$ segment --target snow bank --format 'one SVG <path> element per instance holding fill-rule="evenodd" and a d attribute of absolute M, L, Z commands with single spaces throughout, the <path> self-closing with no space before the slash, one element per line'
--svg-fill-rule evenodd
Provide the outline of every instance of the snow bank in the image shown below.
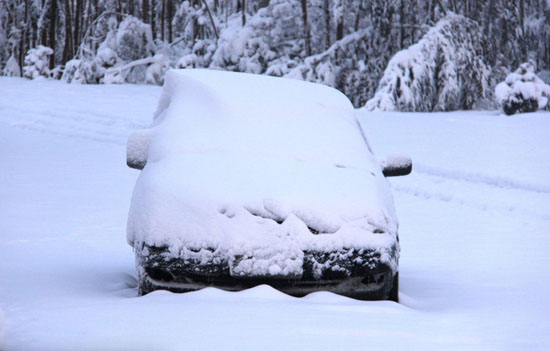
<path fill-rule="evenodd" d="M 498 84 L 495 89 L 495 96 L 499 104 L 507 115 L 511 115 L 520 112 L 533 112 L 546 106 L 550 97 L 550 85 L 545 84 L 543 80 L 536 76 L 534 72 L 534 65 L 531 63 L 523 63 L 515 72 L 511 73 L 507 76 L 505 81 Z"/>
<path fill-rule="evenodd" d="M 395 54 L 388 64 L 375 95 L 365 106 L 367 110 L 423 112 L 440 111 L 448 111 L 462 109 L 474 109 L 485 103 L 490 94 L 488 81 L 489 77 L 489 69 L 482 60 L 482 38 L 481 31 L 475 22 L 462 16 L 450 14 L 438 22 L 419 42 Z"/>
<path fill-rule="evenodd" d="M 141 245 L 166 246 L 176 255 L 185 247 L 210 248 L 234 257 L 245 257 L 234 270 L 248 274 L 301 273 L 303 250 L 333 250 L 341 248 L 370 248 L 389 251 L 396 240 L 397 224 L 388 185 L 361 132 L 352 105 L 344 95 L 332 88 L 294 80 L 237 73 L 202 70 L 173 70 L 168 72 L 151 131 L 152 139 L 148 150 L 147 163 L 136 184 L 128 221 L 128 242 L 136 247 Z"/>

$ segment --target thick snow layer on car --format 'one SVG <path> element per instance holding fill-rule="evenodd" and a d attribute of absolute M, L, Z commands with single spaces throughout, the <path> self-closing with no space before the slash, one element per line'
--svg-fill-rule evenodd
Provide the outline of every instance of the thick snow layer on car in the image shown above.
<path fill-rule="evenodd" d="M 130 244 L 142 243 L 155 246 L 168 246 L 175 255 L 184 247 L 206 247 L 228 251 L 229 256 L 243 255 L 253 257 L 242 261 L 236 269 L 243 274 L 301 274 L 303 249 L 328 251 L 345 247 L 380 249 L 383 256 L 395 244 L 397 227 L 391 195 L 378 163 L 371 153 L 357 121 L 355 111 L 347 98 L 332 88 L 294 80 L 237 73 L 201 70 L 175 70 L 168 73 L 153 124 L 147 162 L 137 182 L 128 221 L 128 240 Z"/>

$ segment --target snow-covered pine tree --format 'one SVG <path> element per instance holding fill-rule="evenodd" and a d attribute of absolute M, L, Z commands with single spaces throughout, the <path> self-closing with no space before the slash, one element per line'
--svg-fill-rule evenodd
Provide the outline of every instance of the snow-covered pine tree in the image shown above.
<path fill-rule="evenodd" d="M 536 111 L 540 108 L 544 108 L 548 103 L 548 99 L 550 99 L 550 85 L 545 84 L 535 73 L 534 65 L 532 62 L 522 63 L 515 72 L 511 73 L 507 76 L 505 81 L 498 84 L 495 89 L 495 96 L 505 115 L 512 115 L 516 113 L 532 112 Z"/>
<path fill-rule="evenodd" d="M 29 50 L 24 60 L 24 65 L 23 70 L 25 78 L 34 79 L 40 77 L 44 77 L 48 78 L 50 75 L 50 71 L 48 66 L 49 62 L 49 57 L 53 54 L 53 50 L 51 48 L 40 45 L 37 47 Z"/>
<path fill-rule="evenodd" d="M 3 75 L 13 77 L 20 77 L 21 75 L 21 70 L 19 66 L 18 61 L 13 54 L 9 57 L 9 58 L 3 71 Z"/>
<path fill-rule="evenodd" d="M 369 45 L 369 38 L 372 30 L 369 28 L 348 35 L 336 42 L 327 50 L 319 54 L 308 57 L 300 64 L 289 72 L 286 77 L 324 84 L 338 89 L 348 96 L 356 106 L 364 99 L 369 81 L 371 77 L 370 70 L 376 69 L 376 64 L 367 65 L 365 61 L 370 57 L 366 54 L 372 49 Z"/>
<path fill-rule="evenodd" d="M 79 52 L 81 58 L 76 58 L 67 62 L 62 78 L 64 81 L 81 84 L 96 84 L 102 82 L 106 69 L 114 66 L 121 61 L 116 53 L 117 45 L 117 33 L 118 23 L 115 16 L 106 16 L 103 18 L 99 18 L 96 24 L 98 36 L 105 32 L 103 41 L 97 47 L 97 51 L 92 49 L 97 45 L 94 41 L 88 42 L 84 41 L 81 45 Z"/>
<path fill-rule="evenodd" d="M 487 104 L 491 95 L 489 84 L 489 78 L 490 70 L 482 59 L 483 51 L 482 45 L 483 39 L 480 29 L 476 22 L 459 15 L 451 13 L 439 21 L 419 42 L 404 50 L 398 52 L 390 61 L 379 84 L 376 94 L 364 107 L 369 110 L 400 111 L 444 111 L 479 108 Z"/>
<path fill-rule="evenodd" d="M 156 50 L 152 37 L 151 26 L 132 16 L 127 16 L 119 25 L 116 38 L 116 54 L 124 63 L 128 63 L 153 56 Z M 133 83 L 145 81 L 145 76 L 146 66 L 136 66 L 125 74 L 123 81 Z"/>
<path fill-rule="evenodd" d="M 153 58 L 156 48 L 152 40 L 151 27 L 134 16 L 126 16 L 119 24 L 116 19 L 116 12 L 96 24 L 99 28 L 106 27 L 107 31 L 98 47 L 96 52 L 92 52 L 93 42 L 88 45 L 84 42 L 80 51 L 83 58 L 69 61 L 66 70 L 62 78 L 69 82 L 88 84 L 104 83 L 108 84 L 129 82 L 134 83 L 146 81 L 146 73 L 147 65 L 154 62 Z"/>
<path fill-rule="evenodd" d="M 305 53 L 303 22 L 296 19 L 302 18 L 301 2 L 297 1 L 275 0 L 270 1 L 268 5 L 258 10 L 256 14 L 247 18 L 246 24 L 242 27 L 242 21 L 238 14 L 231 16 L 227 23 L 227 28 L 222 32 L 212 59 L 211 68 L 254 73 L 265 73 L 280 76 L 288 72 Z"/>
<path fill-rule="evenodd" d="M 150 26 L 144 23 L 137 18 L 132 16 L 126 16 L 123 21 L 119 25 L 116 37 L 116 51 L 118 56 L 125 62 L 129 62 L 150 56 L 155 50 Z"/>
<path fill-rule="evenodd" d="M 152 64 L 147 67 L 146 74 L 146 84 L 163 85 L 164 83 L 164 77 L 165 73 L 170 67 L 168 58 L 164 55 L 158 54 L 153 57 L 154 61 Z"/>
<path fill-rule="evenodd" d="M 75 79 L 75 75 L 79 68 L 81 63 L 81 60 L 77 59 L 73 59 L 68 61 L 65 65 L 63 73 L 61 77 L 61 80 L 68 82 L 66 83 L 70 83 Z"/>
<path fill-rule="evenodd" d="M 326 84 L 339 90 L 349 97 L 355 106 L 362 106 L 374 93 L 391 54 L 399 49 L 400 36 L 403 31 L 394 23 L 396 3 L 382 2 L 365 3 L 361 1 L 349 0 L 342 0 L 334 3 L 335 16 L 325 19 L 324 26 L 319 23 L 319 17 L 313 21 L 312 27 L 316 28 L 315 33 L 324 28 L 327 35 L 325 42 L 330 42 L 332 37 L 338 38 L 343 35 L 341 39 L 336 41 L 327 49 L 304 59 L 285 76 L 292 78 Z M 322 38 L 318 36 L 314 43 L 323 42 Z M 409 38 L 403 37 L 403 42 L 408 42 Z M 421 29 L 413 28 L 413 33 Z M 330 35 L 331 31 L 335 31 L 334 35 Z"/>

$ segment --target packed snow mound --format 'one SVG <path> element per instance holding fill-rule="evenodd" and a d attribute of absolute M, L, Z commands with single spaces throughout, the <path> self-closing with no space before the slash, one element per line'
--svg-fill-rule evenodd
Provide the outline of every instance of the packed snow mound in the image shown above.
<path fill-rule="evenodd" d="M 534 65 L 531 63 L 523 63 L 515 72 L 511 73 L 507 76 L 505 81 L 498 84 L 495 89 L 495 96 L 504 113 L 508 115 L 525 112 L 533 112 L 546 106 L 550 97 L 550 86 L 534 74 Z"/>
<path fill-rule="evenodd" d="M 303 249 L 327 251 L 344 248 L 371 248 L 379 251 L 383 261 L 392 261 L 391 249 L 395 250 L 397 226 L 392 199 L 389 188 L 357 122 L 354 108 L 343 94 L 329 87 L 295 80 L 241 73 L 189 69 L 168 71 L 165 83 L 152 126 L 148 132 L 152 140 L 138 144 L 147 148 L 147 162 L 137 181 L 129 214 L 127 239 L 131 245 L 168 246 L 176 256 L 186 248 L 207 248 L 233 256 L 247 257 L 235 270 L 248 275 L 301 274 Z M 131 147 L 131 157 L 140 158 Z M 393 268 L 397 262 L 385 262 Z"/>
<path fill-rule="evenodd" d="M 422 112 L 462 110 L 476 109 L 486 103 L 490 96 L 489 81 L 490 70 L 482 60 L 483 40 L 479 26 L 473 21 L 462 16 L 451 13 L 442 19 L 422 37 L 420 41 L 407 49 L 397 52 L 388 64 L 375 95 L 364 107 L 368 110 Z"/>

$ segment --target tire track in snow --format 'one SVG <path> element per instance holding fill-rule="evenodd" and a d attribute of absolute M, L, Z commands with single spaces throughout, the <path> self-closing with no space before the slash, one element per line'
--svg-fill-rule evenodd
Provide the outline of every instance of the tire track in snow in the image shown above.
<path fill-rule="evenodd" d="M 478 183 L 500 188 L 505 189 L 515 189 L 546 194 L 550 194 L 550 186 L 538 184 L 533 184 L 499 176 L 492 176 L 476 173 L 472 173 L 456 170 L 450 170 L 422 165 L 423 164 L 414 164 L 414 171 L 421 174 L 426 174 L 432 176 L 440 177 L 448 179 L 459 180 L 474 183 Z"/>
<path fill-rule="evenodd" d="M 120 145 L 125 145 L 130 131 L 145 126 L 131 120 L 127 120 L 122 116 L 110 114 L 101 114 L 94 111 L 87 111 L 83 110 L 73 111 L 37 111 L 30 109 L 8 107 L 3 109 L 2 115 L 8 118 L 3 118 L 8 124 L 14 127 L 78 139 L 90 140 L 105 143 L 110 143 Z"/>
<path fill-rule="evenodd" d="M 519 188 L 510 188 L 494 186 L 483 182 L 464 182 L 463 179 L 447 178 L 423 174 L 417 174 L 414 178 L 407 180 L 391 180 L 392 191 L 425 200 L 429 199 L 449 203 L 453 203 L 462 206 L 472 207 L 484 211 L 495 211 L 507 213 L 514 215 L 525 215 L 550 222 L 550 213 L 548 213 L 546 204 L 550 203 L 550 195 L 543 192 L 534 192 Z"/>
<path fill-rule="evenodd" d="M 159 87 L 132 85 L 111 86 L 77 85 L 66 84 L 58 81 L 32 81 L 23 79 L 2 77 L 2 83 L 10 89 L 4 89 L 0 99 L 0 121 L 14 127 L 78 139 L 82 139 L 125 146 L 129 134 L 132 130 L 145 127 L 149 125 L 161 91 Z"/>

